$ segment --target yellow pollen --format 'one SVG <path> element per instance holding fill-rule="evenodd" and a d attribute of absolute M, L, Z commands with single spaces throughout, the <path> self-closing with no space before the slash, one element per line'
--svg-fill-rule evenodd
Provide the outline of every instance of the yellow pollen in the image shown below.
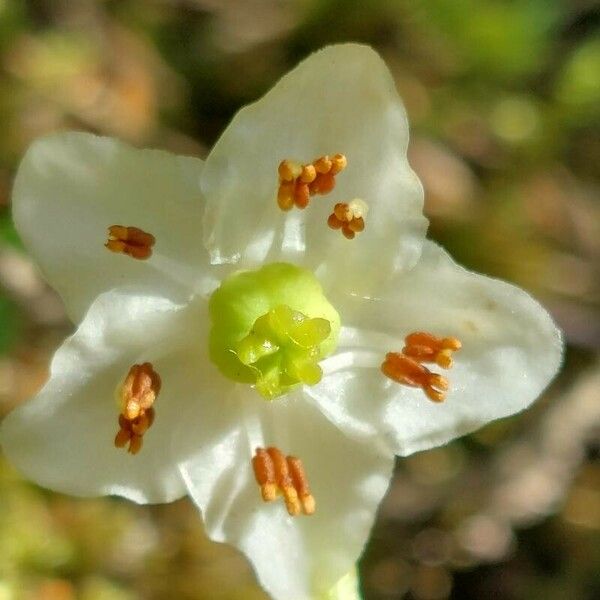
<path fill-rule="evenodd" d="M 150 257 L 152 253 L 152 248 L 155 244 L 155 240 L 154 236 L 136 227 L 129 227 L 118 225 L 113 225 L 108 228 L 108 239 L 105 244 L 106 248 L 113 252 L 124 254 L 136 259 L 144 260 Z"/>
<path fill-rule="evenodd" d="M 381 370 L 386 376 L 399 383 L 413 387 L 421 387 L 429 399 L 435 402 L 444 402 L 449 385 L 447 380 L 440 375 L 432 372 L 414 359 L 401 353 L 388 352 L 386 356 L 385 360 L 381 366 Z"/>
<path fill-rule="evenodd" d="M 316 509 L 316 504 L 309 487 L 302 462 L 298 457 L 286 456 L 278 449 L 273 446 L 266 449 L 257 448 L 252 463 L 255 479 L 260 487 L 262 499 L 266 502 L 270 502 L 276 499 L 279 494 L 283 495 L 289 516 L 296 516 L 302 513 L 306 515 L 313 515 Z"/>
<path fill-rule="evenodd" d="M 335 176 L 347 167 L 347 159 L 342 153 L 331 156 L 325 155 L 318 158 L 311 163 L 304 165 L 288 159 L 282 161 L 278 167 L 279 183 L 277 198 L 278 205 L 281 210 L 288 211 L 295 206 L 303 210 L 309 203 L 310 197 L 319 194 L 328 194 L 335 186 Z"/>
<path fill-rule="evenodd" d="M 461 349 L 462 345 L 459 339 L 452 337 L 440 338 L 426 332 L 414 332 L 405 337 L 405 346 L 402 351 L 406 355 L 411 357 L 420 362 L 434 362 L 439 366 L 446 369 L 450 368 L 453 364 L 452 353 Z"/>
<path fill-rule="evenodd" d="M 368 205 L 362 200 L 357 198 L 348 203 L 337 203 L 334 207 L 333 211 L 328 218 L 327 223 L 331 229 L 340 229 L 343 235 L 348 239 L 353 239 L 357 233 L 363 232 L 365 225 L 365 218 L 368 211 Z"/>
<path fill-rule="evenodd" d="M 137 454 L 141 449 L 144 435 L 154 422 L 155 414 L 153 405 L 160 391 L 161 385 L 161 379 L 153 368 L 152 364 L 147 362 L 142 364 L 134 364 L 130 369 L 124 381 L 117 389 L 117 398 L 120 410 L 119 419 L 119 430 L 114 441 L 115 447 L 120 448 L 128 446 L 128 453 Z"/>

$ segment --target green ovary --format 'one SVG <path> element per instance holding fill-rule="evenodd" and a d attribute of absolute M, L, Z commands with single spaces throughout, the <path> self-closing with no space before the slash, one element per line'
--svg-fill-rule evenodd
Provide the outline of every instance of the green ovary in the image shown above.
<path fill-rule="evenodd" d="M 313 385 L 320 381 L 322 374 L 319 361 L 335 350 L 340 326 L 339 315 L 326 298 L 318 281 L 311 272 L 288 263 L 273 263 L 255 271 L 237 272 L 226 279 L 210 298 L 209 309 L 212 325 L 209 342 L 211 359 L 225 376 L 237 382 L 254 384 L 258 392 L 267 399 L 274 399 L 301 383 Z"/>

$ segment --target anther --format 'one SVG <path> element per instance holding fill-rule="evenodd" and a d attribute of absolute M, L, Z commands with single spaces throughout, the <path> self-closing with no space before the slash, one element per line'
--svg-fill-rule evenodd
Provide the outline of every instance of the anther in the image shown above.
<path fill-rule="evenodd" d="M 435 402 L 444 402 L 449 385 L 448 382 L 443 376 L 432 372 L 416 360 L 402 353 L 390 352 L 386 354 L 385 360 L 381 366 L 381 370 L 385 375 L 398 383 L 415 387 L 421 387 L 429 399 Z"/>
<path fill-rule="evenodd" d="M 312 183 L 316 179 L 317 175 L 316 169 L 315 169 L 314 165 L 305 165 L 302 170 L 300 177 L 300 181 L 304 183 Z"/>
<path fill-rule="evenodd" d="M 295 197 L 295 181 L 282 181 L 279 186 L 277 198 L 278 205 L 282 211 L 288 211 L 292 209 L 294 205 Z"/>
<path fill-rule="evenodd" d="M 318 174 L 325 174 L 329 173 L 331 169 L 333 164 L 328 155 L 326 155 L 319 158 L 313 162 L 313 166 Z"/>
<path fill-rule="evenodd" d="M 296 516 L 302 513 L 309 516 L 315 512 L 315 500 L 311 493 L 301 460 L 292 456 L 286 457 L 278 448 L 270 447 L 266 449 L 257 448 L 252 463 L 255 478 L 260 487 L 262 499 L 266 502 L 274 501 L 279 493 L 283 495 L 287 511 L 290 516 Z"/>
<path fill-rule="evenodd" d="M 310 185 L 310 189 L 311 195 L 326 195 L 334 189 L 336 181 L 333 174 L 328 172 L 323 174 L 319 173 L 315 179 Z"/>
<path fill-rule="evenodd" d="M 426 332 L 414 332 L 405 337 L 405 346 L 402 351 L 406 355 L 411 357 L 420 362 L 433 362 L 445 369 L 449 369 L 453 365 L 452 353 L 461 349 L 462 345 L 459 339 L 452 337 L 441 338 Z"/>
<path fill-rule="evenodd" d="M 302 172 L 303 168 L 300 164 L 293 161 L 287 160 L 283 160 L 280 164 L 278 170 L 280 181 L 292 181 L 298 178 Z"/>
<path fill-rule="evenodd" d="M 269 502 L 276 499 L 278 492 L 278 488 L 275 475 L 275 470 L 273 462 L 270 456 L 266 450 L 262 448 L 257 448 L 256 453 L 252 460 L 252 464 L 256 480 L 260 487 L 262 497 L 265 502 Z"/>
<path fill-rule="evenodd" d="M 108 238 L 105 244 L 106 248 L 113 252 L 124 254 L 136 259 L 144 260 L 150 257 L 152 253 L 152 248 L 155 244 L 155 240 L 154 236 L 136 227 L 129 227 L 118 225 L 113 225 L 108 228 Z"/>
<path fill-rule="evenodd" d="M 296 185 L 294 195 L 294 203 L 297 208 L 304 209 L 309 204 L 310 196 L 309 185 L 305 183 L 299 182 Z"/>
<path fill-rule="evenodd" d="M 159 375 L 155 372 L 151 363 L 134 364 L 130 369 L 124 381 L 117 389 L 117 398 L 120 410 L 119 419 L 119 430 L 114 441 L 115 446 L 119 448 L 124 447 L 128 444 L 128 453 L 137 454 L 142 446 L 143 436 L 152 425 L 155 418 L 154 403 L 160 391 L 161 383 Z"/>
<path fill-rule="evenodd" d="M 277 201 L 280 208 L 286 212 L 295 206 L 303 210 L 308 205 L 310 196 L 328 194 L 335 186 L 335 176 L 347 166 L 347 158 L 342 154 L 337 154 L 332 157 L 325 155 L 316 159 L 311 163 L 304 165 L 287 159 L 282 161 L 278 167 L 279 183 Z"/>
<path fill-rule="evenodd" d="M 335 175 L 345 169 L 347 165 L 347 158 L 342 154 L 336 154 L 331 158 L 332 163 L 331 174 Z"/>
<path fill-rule="evenodd" d="M 299 501 L 298 494 L 291 479 L 286 458 L 281 451 L 271 446 L 267 451 L 273 462 L 277 484 L 284 497 L 287 511 L 292 516 L 297 516 L 301 511 L 301 505 Z"/>
<path fill-rule="evenodd" d="M 328 226 L 332 229 L 341 229 L 343 235 L 348 239 L 353 239 L 357 233 L 362 232 L 365 227 L 365 223 L 364 219 L 368 211 L 368 205 L 362 200 L 357 198 L 348 203 L 337 203 L 334 207 L 333 211 L 329 216 L 327 222 Z"/>
<path fill-rule="evenodd" d="M 298 457 L 288 456 L 287 461 L 288 467 L 304 513 L 306 515 L 310 515 L 314 514 L 316 507 L 315 499 L 311 493 L 304 469 L 302 462 Z"/>

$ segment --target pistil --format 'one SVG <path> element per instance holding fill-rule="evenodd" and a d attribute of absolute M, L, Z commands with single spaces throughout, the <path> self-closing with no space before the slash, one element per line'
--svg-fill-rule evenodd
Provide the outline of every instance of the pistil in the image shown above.
<path fill-rule="evenodd" d="M 248 335 L 239 341 L 233 349 L 240 362 L 253 370 L 256 375 L 255 385 L 258 392 L 267 399 L 272 399 L 280 395 L 291 387 L 299 383 L 314 385 L 321 381 L 322 371 L 318 363 L 321 358 L 320 346 L 331 334 L 331 323 L 324 318 L 310 318 L 286 305 L 279 305 L 257 319 Z"/>
<path fill-rule="evenodd" d="M 211 327 L 209 337 L 209 356 L 224 376 L 237 382 L 253 385 L 258 393 L 268 400 L 276 399 L 302 384 L 312 386 L 321 381 L 322 371 L 319 363 L 336 349 L 340 326 L 339 314 L 326 298 L 319 282 L 311 271 L 286 263 L 271 263 L 255 271 L 238 271 L 226 278 L 210 297 L 209 308 Z"/>

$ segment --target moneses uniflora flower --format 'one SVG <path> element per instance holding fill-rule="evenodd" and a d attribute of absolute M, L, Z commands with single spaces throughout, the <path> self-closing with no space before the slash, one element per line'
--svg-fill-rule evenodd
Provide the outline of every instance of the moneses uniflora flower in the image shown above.
<path fill-rule="evenodd" d="M 5 453 L 28 477 L 49 488 L 81 496 L 116 494 L 140 503 L 170 501 L 188 493 L 201 509 L 209 536 L 234 544 L 247 554 L 264 588 L 277 600 L 311 600 L 322 597 L 356 563 L 392 474 L 394 458 L 443 444 L 490 421 L 525 409 L 542 391 L 559 368 L 562 339 L 548 314 L 526 293 L 506 283 L 466 271 L 426 237 L 422 187 L 407 163 L 408 124 L 392 79 L 380 58 L 369 48 L 353 44 L 329 47 L 311 56 L 278 83 L 263 99 L 239 112 L 205 161 L 151 150 L 136 150 L 114 140 L 81 133 L 55 134 L 35 143 L 22 162 L 14 188 L 14 216 L 19 232 L 79 328 L 54 355 L 50 379 L 39 395 L 10 414 L 2 424 L 1 439 Z"/>

